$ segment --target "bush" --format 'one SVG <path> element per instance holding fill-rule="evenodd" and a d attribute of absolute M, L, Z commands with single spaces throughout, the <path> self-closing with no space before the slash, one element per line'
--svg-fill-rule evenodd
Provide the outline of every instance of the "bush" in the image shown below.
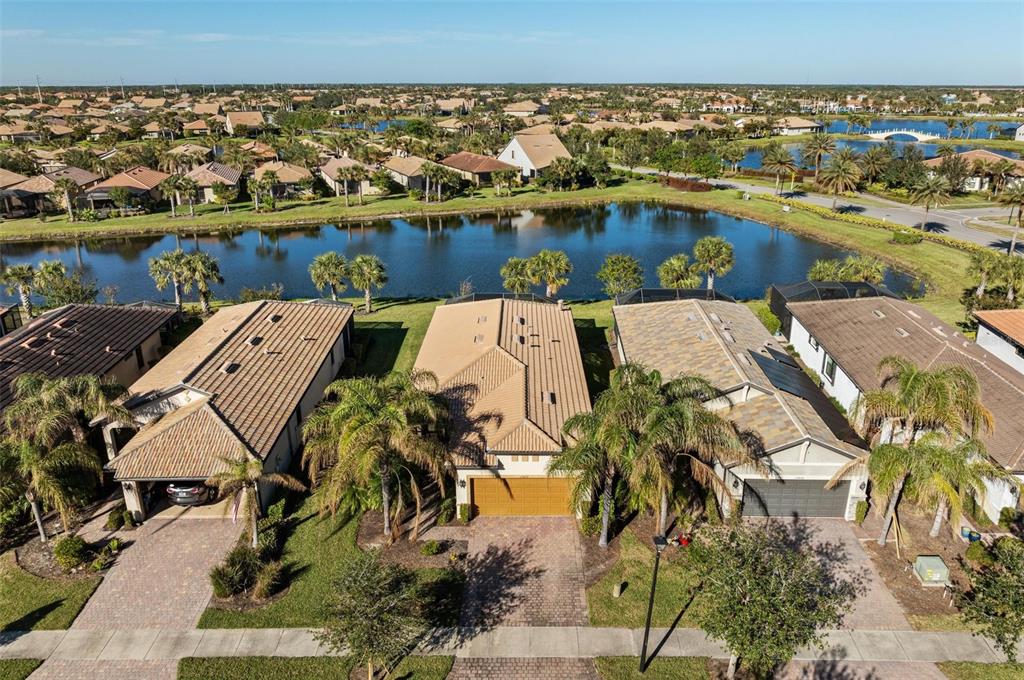
<path fill-rule="evenodd" d="M 284 577 L 284 569 L 283 564 L 279 561 L 274 561 L 264 564 L 257 574 L 253 590 L 253 597 L 256 599 L 265 599 L 275 594 L 279 589 Z"/>
<path fill-rule="evenodd" d="M 965 552 L 965 558 L 970 562 L 977 566 L 992 566 L 995 561 L 987 546 L 981 541 L 977 541 L 971 543 Z"/>
<path fill-rule="evenodd" d="M 226 565 L 217 565 L 211 571 L 209 575 L 214 595 L 219 598 L 228 598 L 235 594 L 234 587 L 234 580 L 231 576 L 230 572 Z"/>
<path fill-rule="evenodd" d="M 454 497 L 448 497 L 441 501 L 437 515 L 437 523 L 440 525 L 445 525 L 450 523 L 454 517 L 456 509 Z"/>
<path fill-rule="evenodd" d="M 891 242 L 895 244 L 904 245 L 913 245 L 921 243 L 923 240 L 923 236 L 921 232 L 909 231 L 895 231 L 893 235 Z"/>
<path fill-rule="evenodd" d="M 443 547 L 441 543 L 436 540 L 428 540 L 421 545 L 420 550 L 421 554 L 425 556 L 431 556 L 439 554 L 443 551 Z"/>
<path fill-rule="evenodd" d="M 222 598 L 239 594 L 253 587 L 262 567 L 257 550 L 246 544 L 238 544 L 227 556 L 224 563 L 211 570 L 210 577 L 215 594 Z"/>
<path fill-rule="evenodd" d="M 244 303 L 265 300 L 279 300 L 283 298 L 284 286 L 280 283 L 273 283 L 268 286 L 257 288 L 244 287 L 239 290 L 239 302 Z"/>
<path fill-rule="evenodd" d="M 128 530 L 132 530 L 136 528 L 137 524 L 131 511 L 125 509 L 122 513 L 122 525 L 124 529 Z"/>
<path fill-rule="evenodd" d="M 90 209 L 84 209 L 79 212 L 76 219 L 86 222 L 98 222 L 101 218 L 100 214 L 94 210 Z"/>
<path fill-rule="evenodd" d="M 68 572 L 80 566 L 85 562 L 88 552 L 88 546 L 82 538 L 76 535 L 70 535 L 58 540 L 54 546 L 54 559 L 64 572 Z"/>
<path fill-rule="evenodd" d="M 22 496 L 13 500 L 10 504 L 5 507 L 0 508 L 0 542 L 12 535 L 22 525 L 28 510 L 28 503 Z"/>
<path fill-rule="evenodd" d="M 257 543 L 257 547 L 256 551 L 261 561 L 270 561 L 278 558 L 283 544 L 283 534 L 282 527 L 280 522 L 269 521 L 262 523 L 258 528 Z"/>
<path fill-rule="evenodd" d="M 276 522 L 280 522 L 284 519 L 286 502 L 286 498 L 283 497 L 268 507 L 266 515 L 266 519 Z"/>
<path fill-rule="evenodd" d="M 464 524 L 469 522 L 471 517 L 471 508 L 469 504 L 458 504 L 458 513 L 459 521 Z"/>
<path fill-rule="evenodd" d="M 125 509 L 122 503 L 111 510 L 104 525 L 105 530 L 110 531 L 115 531 L 122 528 L 125 523 Z"/>
<path fill-rule="evenodd" d="M 1000 527 L 1007 531 L 1011 530 L 1014 526 L 1022 520 L 1022 513 L 1014 507 L 1010 506 L 1005 506 L 1000 511 L 999 519 L 998 523 Z"/>
<path fill-rule="evenodd" d="M 712 491 L 710 489 L 706 494 L 704 506 L 705 508 L 705 513 L 708 523 L 715 525 L 722 523 L 722 518 L 718 506 L 717 499 Z"/>
<path fill-rule="evenodd" d="M 769 332 L 773 335 L 779 334 L 781 327 L 781 321 L 771 310 L 767 305 L 762 303 L 757 305 L 754 310 L 757 317 Z"/>
<path fill-rule="evenodd" d="M 601 530 L 601 517 L 597 515 L 588 515 L 580 520 L 579 525 L 580 532 L 583 536 L 592 537 L 599 535 Z"/>
<path fill-rule="evenodd" d="M 855 512 L 855 520 L 857 525 L 862 525 L 869 509 L 869 503 L 865 500 L 857 501 Z"/>
<path fill-rule="evenodd" d="M 408 189 L 408 196 L 411 200 L 418 201 L 422 200 L 424 196 L 424 191 L 417 189 Z"/>

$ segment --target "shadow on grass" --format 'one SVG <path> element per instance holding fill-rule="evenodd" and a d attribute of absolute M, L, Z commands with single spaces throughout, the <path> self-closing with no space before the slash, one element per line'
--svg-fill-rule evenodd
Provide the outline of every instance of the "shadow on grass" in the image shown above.
<path fill-rule="evenodd" d="M 613 367 L 613 361 L 606 334 L 607 327 L 597 325 L 594 319 L 575 319 L 574 323 L 577 337 L 580 347 L 589 392 L 592 401 L 609 386 L 610 373 Z"/>
<path fill-rule="evenodd" d="M 12 621 L 0 628 L 0 633 L 29 631 L 33 629 L 50 614 L 61 607 L 64 602 L 63 598 L 45 604 L 31 611 Z"/>
<path fill-rule="evenodd" d="M 401 321 L 368 321 L 362 321 L 356 326 L 353 336 L 353 348 L 355 352 L 356 360 L 352 373 L 357 376 L 383 376 L 392 370 L 408 332 Z"/>

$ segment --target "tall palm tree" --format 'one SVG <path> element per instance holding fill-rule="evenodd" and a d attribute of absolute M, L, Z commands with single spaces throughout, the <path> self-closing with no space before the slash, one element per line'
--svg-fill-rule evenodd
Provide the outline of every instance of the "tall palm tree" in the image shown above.
<path fill-rule="evenodd" d="M 866 181 L 869 183 L 873 182 L 884 173 L 887 168 L 892 161 L 892 157 L 887 147 L 883 146 L 873 146 L 860 156 L 859 164 Z"/>
<path fill-rule="evenodd" d="M 762 167 L 775 175 L 775 193 L 779 194 L 782 178 L 783 176 L 787 176 L 794 173 L 798 169 L 796 163 L 788 150 L 776 144 L 770 144 L 765 150 L 762 159 Z"/>
<path fill-rule="evenodd" d="M 1005 189 L 997 195 L 996 199 L 999 203 L 1010 207 L 1009 221 L 1012 223 L 1015 208 L 1017 212 L 1017 222 L 1013 232 L 1010 244 L 1008 250 L 1009 254 L 1015 254 L 1020 229 L 1024 227 L 1024 183 L 1017 183 L 1016 185 Z"/>
<path fill-rule="evenodd" d="M 64 177 L 57 180 L 54 184 L 53 192 L 67 211 L 69 221 L 74 221 L 74 200 L 79 194 L 81 190 L 80 186 L 71 177 Z"/>
<path fill-rule="evenodd" d="M 358 200 L 361 206 L 363 203 L 363 186 L 370 176 L 369 170 L 364 165 L 355 165 L 350 170 L 350 180 L 356 184 Z"/>
<path fill-rule="evenodd" d="M 89 422 L 97 418 L 113 421 L 132 422 L 131 413 L 120 404 L 120 399 L 128 390 L 111 379 L 104 379 L 88 374 L 51 378 L 42 373 L 31 372 L 20 374 L 13 383 L 14 400 L 4 413 L 6 428 L 22 438 L 32 440 L 44 446 L 57 444 L 69 434 L 78 445 L 86 445 Z"/>
<path fill-rule="evenodd" d="M 977 278 L 979 282 L 974 294 L 976 298 L 980 298 L 984 295 L 990 279 L 999 273 L 1002 262 L 1000 257 L 994 252 L 987 250 L 977 250 L 971 253 L 969 265 L 966 273 Z"/>
<path fill-rule="evenodd" d="M 172 287 L 176 307 L 180 310 L 182 305 L 182 282 L 187 274 L 185 265 L 187 257 L 186 253 L 180 248 L 170 251 L 164 251 L 160 255 L 149 260 L 149 273 L 156 285 L 157 290 L 161 291 L 169 285 Z"/>
<path fill-rule="evenodd" d="M 534 284 L 544 283 L 546 287 L 545 296 L 550 298 L 556 296 L 560 288 L 568 284 L 569 280 L 567 275 L 572 272 L 573 266 L 566 253 L 560 250 L 543 249 L 529 259 L 529 266 L 530 276 Z"/>
<path fill-rule="evenodd" d="M 857 163 L 837 155 L 830 158 L 821 175 L 821 183 L 833 197 L 832 211 L 835 211 L 839 195 L 857 189 L 861 176 L 861 170 Z"/>
<path fill-rule="evenodd" d="M 657 267 L 657 273 L 661 287 L 665 288 L 680 289 L 697 288 L 701 282 L 701 276 L 695 265 L 691 265 L 688 257 L 684 252 L 670 256 Z"/>
<path fill-rule="evenodd" d="M 804 162 L 813 162 L 815 170 L 814 177 L 815 184 L 818 182 L 819 170 L 824 156 L 834 153 L 836 149 L 836 142 L 834 137 L 825 133 L 818 133 L 811 136 L 811 139 L 806 142 L 803 147 L 803 156 Z"/>
<path fill-rule="evenodd" d="M 349 265 L 349 278 L 355 288 L 364 291 L 364 311 L 368 314 L 372 312 L 372 292 L 374 288 L 382 288 L 388 281 L 385 265 L 377 256 L 362 254 L 353 258 Z"/>
<path fill-rule="evenodd" d="M 445 406 L 435 394 L 438 382 L 432 373 L 421 371 L 405 372 L 395 371 L 381 378 L 369 377 L 335 381 L 325 389 L 325 396 L 332 398 L 316 409 L 303 426 L 304 449 L 302 463 L 317 488 L 321 512 L 331 514 L 337 512 L 349 486 L 354 483 L 367 486 L 375 475 L 380 478 L 384 535 L 391 535 L 391 506 L 393 474 L 397 465 L 411 463 L 423 468 L 433 477 L 444 495 L 444 481 L 449 472 L 449 462 L 444 449 L 429 432 L 447 417 Z"/>
<path fill-rule="evenodd" d="M 695 271 L 706 273 L 707 277 L 707 290 L 713 292 L 716 276 L 725 276 L 731 270 L 735 263 L 733 246 L 722 237 L 705 236 L 698 240 L 694 247 Z"/>
<path fill-rule="evenodd" d="M 0 502 L 6 506 L 23 496 L 29 503 L 41 541 L 46 542 L 48 537 L 42 520 L 42 510 L 44 505 L 56 510 L 66 530 L 74 521 L 75 517 L 71 478 L 84 472 L 99 475 L 102 467 L 94 451 L 88 447 L 76 442 L 66 442 L 53 446 L 38 443 L 30 439 L 9 437 L 0 441 Z"/>
<path fill-rule="evenodd" d="M 503 287 L 512 293 L 517 294 L 524 294 L 528 293 L 533 282 L 530 270 L 530 262 L 528 258 L 510 257 L 501 268 L 499 273 L 503 279 Z"/>
<path fill-rule="evenodd" d="M 258 548 L 258 521 L 261 511 L 260 484 L 282 487 L 296 491 L 304 491 L 306 487 L 299 480 L 288 474 L 276 472 L 265 472 L 261 461 L 252 456 L 244 446 L 236 458 L 220 457 L 221 462 L 227 467 L 224 471 L 215 474 L 206 480 L 206 484 L 217 489 L 220 497 L 232 499 L 232 522 L 237 522 L 239 510 L 245 505 L 246 517 L 246 528 L 251 537 L 251 547 Z"/>
<path fill-rule="evenodd" d="M 202 251 L 197 251 L 187 255 L 183 262 L 183 270 L 184 278 L 182 282 L 183 292 L 190 293 L 194 285 L 196 289 L 203 314 L 208 316 L 211 311 L 210 302 L 211 292 L 210 283 L 223 284 L 224 280 L 220 272 L 218 260 L 207 253 Z"/>
<path fill-rule="evenodd" d="M 1000 258 L 1001 262 L 998 270 L 998 274 L 1000 278 L 1006 286 L 1006 300 L 1009 302 L 1014 302 L 1019 292 L 1024 290 L 1024 259 L 1011 255 L 1005 255 Z"/>
<path fill-rule="evenodd" d="M 334 251 L 328 251 L 315 256 L 309 267 L 309 273 L 316 288 L 321 291 L 327 286 L 330 290 L 332 300 L 337 300 L 337 293 L 346 289 L 345 281 L 348 271 L 348 264 L 346 258 L 341 254 Z"/>
<path fill-rule="evenodd" d="M 36 272 L 31 264 L 7 266 L 0 275 L 0 280 L 6 287 L 8 295 L 12 295 L 16 292 L 19 297 L 23 311 L 28 319 L 32 319 L 33 309 L 31 297 Z"/>
<path fill-rule="evenodd" d="M 176 200 L 179 195 L 179 191 L 178 187 L 182 177 L 178 175 L 173 174 L 166 178 L 158 185 L 161 192 L 168 200 L 170 205 L 172 218 L 176 217 Z"/>
<path fill-rule="evenodd" d="M 927 176 L 918 183 L 912 187 L 910 199 L 913 205 L 923 205 L 925 209 L 925 216 L 922 228 L 926 225 L 930 208 L 940 206 L 947 202 L 950 196 L 951 188 L 948 180 L 943 176 L 936 174 Z"/>
<path fill-rule="evenodd" d="M 337 170 L 335 178 L 336 182 L 336 197 L 339 191 L 343 190 L 345 198 L 345 203 L 346 207 L 350 207 L 349 196 L 349 183 L 352 179 L 352 167 L 342 167 Z"/>
<path fill-rule="evenodd" d="M 183 196 L 188 203 L 190 217 L 194 217 L 195 213 L 194 204 L 198 185 L 195 180 L 186 176 L 181 176 L 177 183 L 177 189 L 180 196 Z"/>

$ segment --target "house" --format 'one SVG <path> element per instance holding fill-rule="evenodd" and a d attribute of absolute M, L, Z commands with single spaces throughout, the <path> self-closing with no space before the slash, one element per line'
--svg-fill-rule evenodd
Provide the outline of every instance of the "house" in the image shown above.
<path fill-rule="evenodd" d="M 173 130 L 156 121 L 151 121 L 142 127 L 143 132 L 142 137 L 146 139 L 158 139 L 173 137 Z"/>
<path fill-rule="evenodd" d="M 264 143 L 257 140 L 244 143 L 239 147 L 244 151 L 250 153 L 257 162 L 264 162 L 277 160 L 278 156 L 276 150 Z"/>
<path fill-rule="evenodd" d="M 29 372 L 40 372 L 52 378 L 89 374 L 111 380 L 127 387 L 148 371 L 159 359 L 167 334 L 177 323 L 180 317 L 175 306 L 152 303 L 140 303 L 132 305 L 71 304 L 48 311 L 21 325 L 20 314 L 17 321 L 8 318 L 6 309 L 3 321 L 5 334 L 0 340 L 0 409 L 6 409 L 14 399 L 12 384 L 18 375 Z"/>
<path fill-rule="evenodd" d="M 184 175 L 195 182 L 200 192 L 200 202 L 205 203 L 213 202 L 215 196 L 213 187 L 218 184 L 240 188 L 241 172 L 234 168 L 215 162 L 209 162 L 193 169 Z"/>
<path fill-rule="evenodd" d="M 441 393 L 449 399 L 452 423 L 449 444 L 456 458 L 456 499 L 479 515 L 570 515 L 570 480 L 549 475 L 546 464 L 568 444 L 562 429 L 567 418 L 592 408 L 570 308 L 548 301 L 479 296 L 451 301 L 435 309 L 415 363 L 415 369 L 431 371 L 437 377 Z"/>
<path fill-rule="evenodd" d="M 186 123 L 182 126 L 183 133 L 186 135 L 202 136 L 209 135 L 211 131 L 209 125 L 205 119 L 197 119 L 197 120 Z"/>
<path fill-rule="evenodd" d="M 408 190 L 423 190 L 425 186 L 425 178 L 422 172 L 423 165 L 429 161 L 425 159 L 414 155 L 408 156 L 393 156 L 383 163 L 382 167 L 388 171 L 396 182 Z"/>
<path fill-rule="evenodd" d="M 1005 310 L 983 310 L 974 312 L 974 317 L 979 324 L 976 338 L 977 345 L 989 352 L 1018 372 L 1024 374 L 1024 309 L 1007 309 Z"/>
<path fill-rule="evenodd" d="M 25 123 L 19 121 L 11 124 L 0 125 L 0 141 L 13 142 L 38 142 L 40 138 L 39 134 L 36 130 Z"/>
<path fill-rule="evenodd" d="M 438 99 L 434 101 L 433 106 L 438 115 L 443 116 L 466 115 L 472 108 L 473 104 L 470 100 L 463 98 L 450 98 L 448 99 Z"/>
<path fill-rule="evenodd" d="M 15 331 L 23 325 L 21 309 L 18 305 L 8 305 L 4 306 L 0 306 L 0 337 L 5 336 Z"/>
<path fill-rule="evenodd" d="M 702 290 L 692 298 L 614 305 L 615 335 L 620 361 L 638 362 L 661 373 L 666 380 L 683 374 L 702 376 L 723 394 L 705 405 L 752 436 L 753 452 L 770 471 L 768 478 L 752 467 L 715 465 L 715 472 L 725 483 L 728 492 L 717 495 L 725 513 L 739 503 L 744 516 L 855 517 L 857 503 L 866 497 L 866 474 L 856 472 L 828 491 L 824 485 L 849 461 L 865 453 L 863 443 L 842 416 L 747 307 L 725 299 L 706 299 Z"/>
<path fill-rule="evenodd" d="M 66 166 L 60 169 L 30 178 L 22 182 L 9 187 L 4 192 L 7 199 L 26 209 L 41 212 L 52 206 L 51 194 L 60 180 L 66 178 L 72 179 L 78 186 L 81 191 L 86 191 L 92 188 L 103 178 L 99 175 L 73 166 Z"/>
<path fill-rule="evenodd" d="M 384 106 L 382 98 L 376 97 L 359 97 L 354 101 L 354 106 L 358 108 L 381 108 Z"/>
<path fill-rule="evenodd" d="M 181 160 L 188 160 L 192 161 L 201 159 L 208 160 L 212 158 L 213 154 L 213 149 L 197 144 L 187 142 L 170 148 L 167 153 Z"/>
<path fill-rule="evenodd" d="M 1024 397 L 1024 377 L 987 349 L 966 339 L 959 330 L 943 322 L 923 308 L 900 299 L 877 297 L 871 298 L 789 303 L 793 318 L 789 341 L 805 365 L 821 378 L 823 389 L 851 413 L 856 412 L 860 398 L 866 392 L 880 388 L 882 382 L 877 369 L 880 361 L 886 356 L 901 356 L 923 367 L 935 368 L 950 365 L 962 366 L 973 372 L 979 382 L 981 402 L 994 414 L 995 428 L 990 432 L 978 434 L 991 459 L 1024 481 L 1024 420 L 1020 415 Z M 1016 488 L 1001 482 L 987 484 L 988 492 L 981 501 L 986 514 L 996 522 L 1002 507 L 1018 505 Z"/>
<path fill-rule="evenodd" d="M 134 200 L 142 203 L 157 202 L 163 199 L 159 185 L 171 175 L 142 166 L 136 166 L 96 184 L 86 192 L 86 198 L 93 209 L 98 204 L 112 203 L 110 191 L 115 188 L 122 187 L 128 189 Z"/>
<path fill-rule="evenodd" d="M 791 302 L 800 302 L 885 296 L 896 298 L 897 296 L 884 286 L 865 282 L 806 281 L 794 284 L 774 284 L 769 287 L 767 297 L 770 310 L 780 321 L 782 336 L 789 337 L 792 323 L 792 316 L 787 306 Z"/>
<path fill-rule="evenodd" d="M 820 123 L 802 118 L 792 116 L 776 118 L 771 134 L 785 136 L 792 136 L 810 133 L 820 132 L 825 128 Z M 735 122 L 735 126 L 742 130 L 748 123 L 756 121 L 763 123 L 768 119 L 764 116 L 752 116 L 739 119 Z"/>
<path fill-rule="evenodd" d="M 129 397 L 124 405 L 133 413 L 133 423 L 109 422 L 103 428 L 109 459 L 107 468 L 122 485 L 127 508 L 139 519 L 144 519 L 169 482 L 200 482 L 226 469 L 223 459 L 244 456 L 262 462 L 265 472 L 286 472 L 301 444 L 301 425 L 319 402 L 327 385 L 334 380 L 351 345 L 353 311 L 350 305 L 317 300 L 305 302 L 261 300 L 222 308 L 129 388 Z M 271 489 L 261 485 L 258 496 L 264 507 L 271 498 Z"/>
<path fill-rule="evenodd" d="M 1014 140 L 1020 142 L 1024 142 L 1024 123 L 1016 128 L 1014 135 Z"/>
<path fill-rule="evenodd" d="M 113 135 L 116 137 L 127 135 L 131 130 L 128 126 L 115 123 L 102 123 L 89 130 L 89 137 L 94 141 L 98 141 L 103 137 L 107 135 Z"/>
<path fill-rule="evenodd" d="M 318 168 L 318 173 L 327 185 L 334 191 L 337 197 L 345 192 L 345 186 L 347 182 L 349 194 L 357 194 L 361 190 L 364 195 L 379 193 L 371 184 L 368 176 L 373 172 L 374 168 L 347 157 L 341 158 L 331 158 Z M 366 178 L 358 183 L 351 181 L 340 182 L 337 178 L 340 170 L 354 167 L 363 167 L 366 172 Z"/>
<path fill-rule="evenodd" d="M 466 126 L 462 121 L 457 118 L 447 118 L 437 122 L 436 127 L 443 132 L 452 134 L 462 132 Z"/>
<path fill-rule="evenodd" d="M 204 103 L 197 102 L 192 107 L 192 112 L 198 116 L 212 116 L 221 115 L 223 112 L 221 104 L 216 102 Z"/>
<path fill-rule="evenodd" d="M 163 97 L 156 97 L 152 98 L 143 98 L 138 104 L 140 108 L 147 109 L 155 109 L 164 108 L 167 104 L 167 99 Z"/>
<path fill-rule="evenodd" d="M 230 111 L 226 113 L 225 130 L 229 135 L 236 136 L 236 130 L 241 129 L 248 135 L 255 135 L 261 128 L 265 127 L 266 122 L 262 113 L 258 111 Z M 241 131 L 237 133 L 241 137 Z"/>
<path fill-rule="evenodd" d="M 547 107 L 541 104 L 531 101 L 523 101 L 509 104 L 503 107 L 503 112 L 507 115 L 520 118 L 524 118 L 547 112 Z"/>
<path fill-rule="evenodd" d="M 517 167 L 492 157 L 465 151 L 460 151 L 441 160 L 440 165 L 453 169 L 462 177 L 477 186 L 491 183 L 491 177 L 494 172 L 505 170 L 517 170 Z"/>
<path fill-rule="evenodd" d="M 271 190 L 275 196 L 279 197 L 296 193 L 300 184 L 313 178 L 310 171 L 303 167 L 282 161 L 270 161 L 261 165 L 254 170 L 254 175 L 257 180 L 263 180 L 267 173 L 273 172 L 277 177 Z"/>
<path fill-rule="evenodd" d="M 540 134 L 536 135 L 515 135 L 498 156 L 498 160 L 519 167 L 522 176 L 530 178 L 535 177 L 552 163 L 557 158 L 573 158 L 569 152 L 555 134 Z"/>
<path fill-rule="evenodd" d="M 969 170 L 969 174 L 960 188 L 967 191 L 984 191 L 990 189 L 992 176 L 986 171 L 985 167 L 998 163 L 1004 163 L 1009 162 L 1013 166 L 1006 181 L 1006 187 L 1012 187 L 1024 182 L 1024 160 L 1015 159 L 984 149 L 972 149 L 965 152 L 957 153 L 953 155 L 964 160 Z M 925 160 L 924 163 L 930 174 L 934 174 L 942 164 L 943 157 L 936 157 Z"/>
<path fill-rule="evenodd" d="M 2 207 L 0 214 L 7 215 L 14 214 L 16 210 L 21 210 L 25 206 L 18 204 L 16 208 L 15 194 L 7 192 L 8 188 L 28 180 L 28 177 L 0 167 L 0 207 Z"/>

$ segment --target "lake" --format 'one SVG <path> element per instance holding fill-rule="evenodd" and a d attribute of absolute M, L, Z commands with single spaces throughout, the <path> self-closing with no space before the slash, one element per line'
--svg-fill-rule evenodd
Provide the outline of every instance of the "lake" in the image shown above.
<path fill-rule="evenodd" d="M 898 152 L 902 152 L 903 147 L 909 144 L 918 147 L 927 159 L 938 155 L 938 143 L 922 143 L 895 139 L 888 142 L 861 140 L 836 140 L 836 148 L 851 148 L 861 155 L 871 147 L 890 143 L 894 145 Z M 762 167 L 763 149 L 749 149 L 740 163 L 740 167 L 758 169 Z M 813 167 L 809 164 L 803 163 L 801 144 L 784 144 L 784 148 L 790 151 L 795 160 L 802 167 Z M 982 149 L 986 147 L 972 145 L 956 144 L 955 139 L 946 142 L 958 153 L 975 149 Z M 1012 151 L 990 148 L 988 151 L 1010 158 L 1019 158 L 1020 154 Z M 829 159 L 827 154 L 823 160 Z"/>
<path fill-rule="evenodd" d="M 13 242 L 0 244 L 0 263 L 7 265 L 57 258 L 95 279 L 99 287 L 117 285 L 117 300 L 172 299 L 169 291 L 157 292 L 148 274 L 148 259 L 179 244 L 186 249 L 200 248 L 218 258 L 226 284 L 214 287 L 216 297 L 237 297 L 240 288 L 282 283 L 286 297 L 315 296 L 307 269 L 315 254 L 336 249 L 350 259 L 364 253 L 377 255 L 386 263 L 390 281 L 381 293 L 386 296 L 447 296 L 457 294 L 461 282 L 468 279 L 479 293 L 501 290 L 500 268 L 509 256 L 527 257 L 544 248 L 565 250 L 575 267 L 568 284 L 559 295 L 566 298 L 604 297 L 595 275 L 607 253 L 626 253 L 636 256 L 644 266 L 646 285 L 657 286 L 656 266 L 673 253 L 689 252 L 702 236 L 723 236 L 736 247 L 736 267 L 718 282 L 718 288 L 740 299 L 760 298 L 769 284 L 802 281 L 810 265 L 818 258 L 845 257 L 850 252 L 752 221 L 713 212 L 637 203 L 596 206 L 488 214 L 378 221 L 361 225 L 334 225 L 189 236 L 161 235 L 95 239 L 79 242 Z M 902 273 L 890 273 L 886 282 L 897 293 L 919 289 L 913 280 Z"/>
<path fill-rule="evenodd" d="M 872 120 L 867 130 L 871 132 L 898 129 L 906 129 L 938 135 L 944 138 L 950 133 L 943 119 L 884 119 Z M 988 125 L 996 125 L 1005 133 L 1010 133 L 1022 124 L 1024 120 L 1015 122 L 997 121 L 978 119 L 972 123 L 970 138 L 991 138 L 993 134 L 988 131 Z M 837 119 L 829 122 L 826 128 L 826 132 L 841 134 L 849 132 L 849 125 L 846 119 Z M 962 134 L 962 129 L 957 129 L 954 133 L 954 139 Z M 863 129 L 857 126 L 853 132 L 862 133 Z"/>

